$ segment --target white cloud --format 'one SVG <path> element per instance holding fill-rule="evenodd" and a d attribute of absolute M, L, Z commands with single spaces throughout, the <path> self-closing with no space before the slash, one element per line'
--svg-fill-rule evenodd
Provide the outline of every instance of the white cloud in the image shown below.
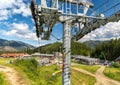
<path fill-rule="evenodd" d="M 13 28 L 14 28 L 20 31 L 26 31 L 27 30 L 28 32 L 28 28 L 29 28 L 27 24 L 21 23 L 17 24 L 19 23 L 14 23 L 12 24 Z"/>
<path fill-rule="evenodd" d="M 17 6 L 18 7 L 13 8 L 13 13 L 16 14 L 21 14 L 26 17 L 31 15 L 31 10 L 30 12 L 29 4 L 25 4 L 22 0 L 16 0 L 16 3 L 14 3 L 16 7 Z"/>
<path fill-rule="evenodd" d="M 6 0 L 0 0 L 0 9 L 12 8 L 12 7 L 15 2 L 15 0 L 8 0 L 10 1 Z"/>
<path fill-rule="evenodd" d="M 12 15 L 16 14 L 20 14 L 25 17 L 27 17 L 31 15 L 31 11 L 30 10 L 28 2 L 27 4 L 23 2 L 25 1 L 21 0 L 8 0 L 10 1 L 6 0 L 0 0 L 0 20 L 6 20 L 12 16 Z"/>
<path fill-rule="evenodd" d="M 14 37 L 14 36 L 20 39 L 31 40 L 37 40 L 36 34 L 30 30 L 28 25 L 24 23 L 13 23 L 11 26 L 10 24 L 11 28 L 10 29 L 6 31 L 4 30 L 0 30 L 0 33 L 3 35 Z"/>
<path fill-rule="evenodd" d="M 9 10 L 3 9 L 5 10 L 0 10 L 0 20 L 7 20 L 10 16 L 11 18 L 10 10 Z"/>
<path fill-rule="evenodd" d="M 86 35 L 81 39 L 80 40 L 81 42 L 85 41 L 94 40 L 108 40 L 120 37 L 120 21 L 116 22 L 110 22 L 108 23 L 104 26 L 102 26 L 94 31 L 93 31 L 90 33 Z"/>

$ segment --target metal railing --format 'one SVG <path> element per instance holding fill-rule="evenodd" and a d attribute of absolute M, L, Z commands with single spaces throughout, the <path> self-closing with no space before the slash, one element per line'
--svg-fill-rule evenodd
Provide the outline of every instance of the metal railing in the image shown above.
<path fill-rule="evenodd" d="M 87 23 L 87 25 L 77 33 L 76 40 L 79 40 L 80 39 L 88 33 L 89 33 L 94 30 L 100 27 L 100 25 L 104 25 L 109 22 L 114 22 L 120 20 L 120 1 L 115 2 L 117 3 L 112 4 L 108 7 L 106 9 L 102 9 L 101 12 L 100 12 L 95 16 L 100 16 L 100 14 L 102 14 L 106 15 L 106 17 L 105 15 L 106 19 L 102 20 L 91 18 L 91 21 Z M 106 5 L 114 2 L 107 3 L 108 2 L 104 2 L 106 4 L 104 4 L 103 5 L 102 7 L 100 4 L 99 8 L 100 6 L 100 8 L 95 9 L 98 10 L 102 8 L 103 6 L 104 8 L 104 5 L 107 4 Z M 106 0 L 109 1 L 115 1 L 113 0 Z"/>

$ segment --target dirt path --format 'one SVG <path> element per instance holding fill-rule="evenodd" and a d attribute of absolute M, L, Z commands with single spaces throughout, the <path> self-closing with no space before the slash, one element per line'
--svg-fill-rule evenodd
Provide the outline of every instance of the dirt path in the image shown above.
<path fill-rule="evenodd" d="M 0 66 L 0 71 L 4 72 L 8 80 L 10 81 L 11 85 L 27 85 L 25 81 L 20 75 L 17 71 L 12 68 L 4 66 Z"/>
<path fill-rule="evenodd" d="M 105 66 L 101 66 L 99 70 L 98 68 L 98 71 L 94 74 L 91 73 L 85 70 L 73 67 L 72 69 L 76 70 L 89 75 L 95 77 L 97 81 L 95 84 L 96 85 L 120 85 L 120 82 L 116 81 L 106 77 L 107 76 L 104 76 L 103 72 L 105 68 Z"/>
<path fill-rule="evenodd" d="M 98 70 L 95 75 L 96 75 L 96 77 L 97 81 L 95 85 L 120 85 L 120 82 L 113 80 L 107 77 L 103 74 L 103 72 L 105 68 L 105 66 L 101 66 L 99 70 L 98 68 Z"/>
<path fill-rule="evenodd" d="M 116 81 L 106 77 L 107 76 L 104 76 L 103 72 L 105 68 L 105 66 L 101 66 L 99 70 L 98 68 L 98 71 L 94 74 L 91 73 L 85 70 L 79 68 L 73 67 L 72 69 L 76 70 L 89 75 L 95 77 L 97 81 L 95 84 L 96 85 L 120 85 L 120 82 Z M 0 66 L 0 71 L 4 72 L 7 77 L 7 78 L 10 82 L 12 85 L 27 85 L 29 84 L 26 84 L 25 80 L 23 79 L 17 71 L 12 68 L 4 66 Z M 54 73 L 56 74 L 60 72 L 59 70 L 58 72 Z"/>

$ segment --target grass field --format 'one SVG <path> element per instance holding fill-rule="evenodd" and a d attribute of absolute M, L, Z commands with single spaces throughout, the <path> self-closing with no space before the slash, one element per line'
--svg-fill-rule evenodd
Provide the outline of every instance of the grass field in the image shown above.
<path fill-rule="evenodd" d="M 71 70 L 71 83 L 72 85 L 94 85 L 96 81 L 96 79 L 93 77 L 86 74 L 84 74 L 75 70 Z M 45 76 L 42 77 L 42 80 L 41 81 L 43 81 L 41 84 L 41 85 L 62 85 L 62 76 L 61 73 L 59 73 L 56 76 L 49 76 L 49 77 L 47 77 L 48 80 L 47 81 L 44 79 L 45 78 Z M 49 72 L 51 70 L 51 68 L 49 68 Z M 45 71 L 42 72 L 45 73 Z M 44 67 L 46 69 L 46 67 Z M 43 74 L 44 76 L 45 74 Z M 43 80 L 45 80 L 44 82 Z M 48 76 L 48 75 L 45 75 Z M 46 82 L 46 83 L 45 83 Z"/>
<path fill-rule="evenodd" d="M 5 73 L 0 72 L 0 85 L 10 85 L 9 81 L 7 80 L 4 74 Z"/>
<path fill-rule="evenodd" d="M 40 84 L 43 85 L 61 85 L 62 84 L 61 81 L 61 74 L 60 73 L 55 76 L 52 76 L 53 73 L 59 70 L 59 67 L 58 69 L 56 65 L 51 65 L 53 66 L 47 66 L 39 67 L 39 72 L 40 76 L 39 74 L 40 80 Z"/>
<path fill-rule="evenodd" d="M 14 58 L 0 58 L 0 64 L 5 65 L 9 63 L 10 61 L 11 59 L 12 61 L 16 59 Z"/>
<path fill-rule="evenodd" d="M 52 75 L 54 72 L 59 70 L 59 69 L 56 65 L 48 66 L 38 66 L 36 61 L 33 59 L 31 60 L 21 60 L 19 61 L 15 64 L 13 64 L 14 69 L 15 68 L 19 68 L 15 70 L 18 70 L 16 71 L 22 70 L 23 74 L 26 75 L 29 80 L 31 84 L 32 85 L 60 85 L 61 81 L 59 81 L 61 77 L 60 78 L 60 74 L 59 74 L 56 76 L 52 76 Z"/>
<path fill-rule="evenodd" d="M 83 69 L 88 71 L 92 73 L 94 73 L 101 67 L 97 65 L 92 65 L 92 66 L 80 64 L 76 64 L 76 65 L 71 66 L 74 67 L 75 67 Z"/>
<path fill-rule="evenodd" d="M 72 75 L 71 77 L 72 85 L 94 85 L 96 81 L 97 80 L 93 77 L 86 74 L 84 74 L 75 70 L 72 70 L 71 76 Z"/>
<path fill-rule="evenodd" d="M 61 73 L 56 74 L 58 75 L 52 76 L 53 73 L 60 70 L 58 66 L 57 68 L 57 65 L 47 66 L 38 66 L 37 69 L 33 67 L 35 67 L 34 65 L 36 64 L 32 65 L 33 61 L 32 60 L 32 64 L 30 61 L 25 60 L 24 62 L 23 60 L 21 64 L 21 62 L 18 62 L 17 67 L 21 68 L 26 75 L 28 76 L 29 80 L 33 81 L 30 83 L 33 85 L 61 85 L 62 83 L 62 77 Z M 78 72 L 79 71 L 72 70 L 71 74 L 72 74 L 71 78 L 72 82 L 71 81 L 72 85 L 75 85 L 82 84 L 80 85 L 84 84 L 89 85 L 93 85 L 95 82 L 96 81 L 94 77 L 89 76 L 89 75 Z M 25 61 L 26 62 L 28 63 L 26 65 Z M 29 61 L 29 66 L 28 64 Z"/>
<path fill-rule="evenodd" d="M 108 77 L 115 80 L 120 81 L 120 68 L 114 68 L 106 67 L 105 71 L 104 69 L 104 74 Z"/>
<path fill-rule="evenodd" d="M 7 61 L 8 63 L 10 59 L 1 59 L 0 62 L 0 64 L 4 64 L 11 67 L 16 69 L 22 76 L 26 80 L 32 84 L 30 85 L 61 85 L 62 83 L 62 77 L 61 73 L 59 73 L 54 76 L 52 76 L 53 73 L 60 70 L 58 66 L 54 65 L 50 66 L 36 66 L 36 62 L 35 61 L 23 60 L 19 62 L 18 62 L 15 64 L 6 64 Z M 71 74 L 71 78 L 72 82 L 71 80 L 72 85 L 85 85 L 83 84 L 88 85 L 94 85 L 94 84 L 96 80 L 95 78 L 86 74 L 84 74 L 75 70 L 72 70 Z"/>

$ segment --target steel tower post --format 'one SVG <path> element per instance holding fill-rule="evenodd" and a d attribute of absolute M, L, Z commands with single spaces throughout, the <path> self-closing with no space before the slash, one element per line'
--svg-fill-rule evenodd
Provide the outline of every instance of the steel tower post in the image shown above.
<path fill-rule="evenodd" d="M 71 50 L 70 52 L 71 44 L 71 30 L 70 21 L 67 21 L 63 23 L 63 52 L 64 50 L 63 54 L 64 52 L 63 61 L 62 75 L 62 85 L 70 85 L 71 84 L 70 79 L 70 68 L 71 62 L 70 64 L 71 54 Z"/>

